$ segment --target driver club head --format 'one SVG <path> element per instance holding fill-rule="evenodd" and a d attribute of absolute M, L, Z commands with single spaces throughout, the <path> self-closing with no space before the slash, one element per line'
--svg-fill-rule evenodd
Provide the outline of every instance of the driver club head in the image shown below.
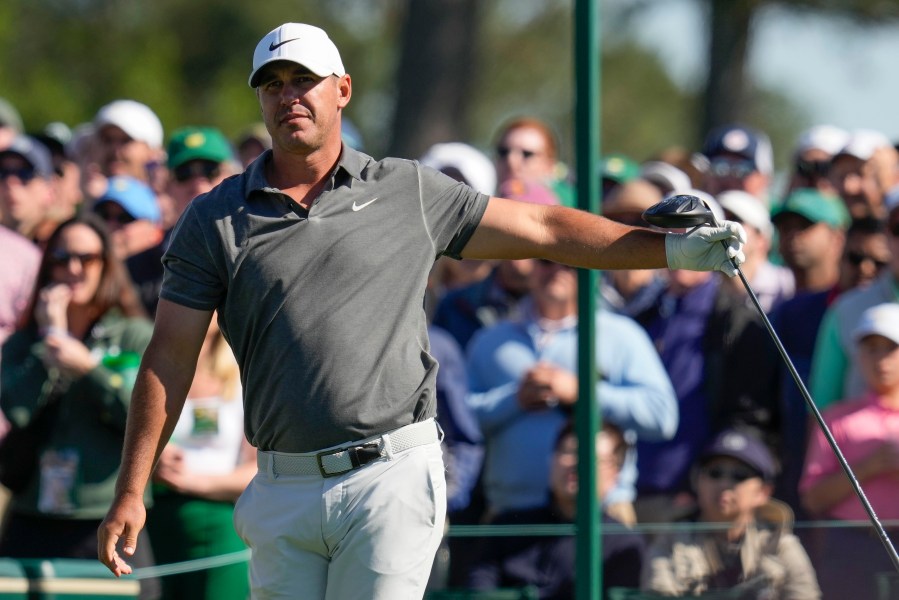
<path fill-rule="evenodd" d="M 699 197 L 686 194 L 670 196 L 661 202 L 650 207 L 643 212 L 642 217 L 647 223 L 663 229 L 686 228 L 703 225 L 714 225 L 718 222 L 713 212 Z"/>

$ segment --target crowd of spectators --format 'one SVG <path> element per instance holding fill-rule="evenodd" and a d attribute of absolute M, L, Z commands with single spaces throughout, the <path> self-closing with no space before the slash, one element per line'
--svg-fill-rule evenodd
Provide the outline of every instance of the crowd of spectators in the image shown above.
<path fill-rule="evenodd" d="M 810 519 L 862 522 L 865 518 L 739 278 L 706 272 L 643 270 L 602 273 L 597 293 L 596 393 L 604 425 L 596 440 L 606 582 L 671 595 L 693 595 L 727 587 L 760 598 L 846 598 L 838 579 L 874 589 L 876 573 L 891 567 L 864 523 L 826 533 L 791 528 Z M 11 494 L 0 535 L 0 554 L 11 557 L 93 558 L 95 532 L 112 497 L 135 369 L 149 338 L 163 275 L 161 260 L 179 218 L 190 201 L 265 154 L 272 141 L 259 123 L 231 138 L 204 123 L 182 127 L 167 134 L 150 106 L 124 98 L 100 107 L 91 122 L 70 129 L 61 123 L 26 130 L 14 107 L 0 98 L 0 307 L 0 406 L 3 416 L 0 480 Z M 696 151 L 670 147 L 645 160 L 609 153 L 600 164 L 604 216 L 643 228 L 642 212 L 671 194 L 692 194 L 703 200 L 718 217 L 741 222 L 749 235 L 743 271 L 795 365 L 880 510 L 893 517 L 891 498 L 899 470 L 899 403 L 899 152 L 883 133 L 821 125 L 803 132 L 789 152 L 787 177 L 775 177 L 773 149 L 765 133 L 740 123 L 713 128 Z M 423 305 L 430 321 L 431 353 L 442 365 L 436 384 L 438 419 L 445 433 L 449 525 L 567 523 L 574 521 L 577 480 L 573 406 L 579 400 L 577 276 L 573 268 L 543 260 L 460 261 L 437 259 Z M 146 554 L 135 558 L 138 567 L 241 551 L 242 544 L 231 528 L 232 505 L 255 471 L 255 451 L 243 437 L 240 379 L 224 337 L 212 323 L 185 411 L 154 475 Z M 560 160 L 559 141 L 549 123 L 527 115 L 499 125 L 489 153 L 457 139 L 432 146 L 419 161 L 484 193 L 540 204 L 577 205 L 575 188 Z M 571 537 L 449 538 L 434 567 L 432 587 L 537 587 L 541 598 L 571 598 L 575 573 Z M 244 598 L 247 594 L 245 564 L 196 575 L 143 581 L 143 598 Z M 644 524 L 685 524 L 673 534 L 641 533 Z M 358 133 L 350 131 L 343 142 L 364 151 Z M 14 470 L 7 462 L 13 450 L 25 466 Z"/>

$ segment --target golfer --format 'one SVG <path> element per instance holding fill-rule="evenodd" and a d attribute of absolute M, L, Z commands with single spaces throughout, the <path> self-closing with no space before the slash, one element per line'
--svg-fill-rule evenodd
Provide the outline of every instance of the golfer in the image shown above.
<path fill-rule="evenodd" d="M 736 272 L 728 256 L 741 263 L 744 233 L 737 223 L 669 235 L 621 225 L 585 212 L 489 197 L 413 161 L 394 159 L 378 161 L 341 144 L 341 117 L 353 91 L 336 47 L 321 28 L 288 22 L 264 36 L 255 50 L 249 84 L 254 89 L 274 145 L 246 169 L 190 203 L 172 234 L 153 337 L 143 359 L 130 408 L 116 497 L 98 532 L 98 557 L 116 575 L 127 574 L 145 518 L 143 492 L 156 461 L 177 422 L 212 313 L 217 309 L 220 326 L 239 361 L 245 397 L 245 432 L 258 451 L 258 472 L 235 507 L 235 528 L 252 550 L 250 572 L 253 598 L 378 599 L 421 598 L 443 529 L 446 492 L 433 392 L 437 366 L 430 354 L 422 303 L 429 271 L 437 256 L 480 259 L 537 257 L 593 269 L 680 268 Z"/>

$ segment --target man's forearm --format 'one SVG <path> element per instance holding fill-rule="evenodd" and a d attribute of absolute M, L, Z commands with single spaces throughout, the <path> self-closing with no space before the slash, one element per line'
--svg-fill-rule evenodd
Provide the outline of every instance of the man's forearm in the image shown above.
<path fill-rule="evenodd" d="M 190 381 L 189 377 L 186 385 L 182 382 L 166 387 L 153 367 L 142 367 L 137 379 L 128 415 L 121 467 L 116 486 L 116 494 L 120 496 L 128 494 L 142 495 L 151 475 L 153 467 L 158 459 L 178 420 Z"/>

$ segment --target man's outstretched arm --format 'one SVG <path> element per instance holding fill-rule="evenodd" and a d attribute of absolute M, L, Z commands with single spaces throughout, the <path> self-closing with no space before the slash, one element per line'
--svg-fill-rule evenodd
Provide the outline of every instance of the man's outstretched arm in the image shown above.
<path fill-rule="evenodd" d="M 462 252 L 463 258 L 544 258 L 579 267 L 601 269 L 681 268 L 695 270 L 721 270 L 730 275 L 736 274 L 728 258 L 733 255 L 739 264 L 744 260 L 741 249 L 745 239 L 745 233 L 739 224 L 726 221 L 722 227 L 703 227 L 688 234 L 668 234 L 647 229 L 630 227 L 583 211 L 556 206 L 549 207 L 493 197 L 490 201 L 477 229 Z"/>
<path fill-rule="evenodd" d="M 132 569 L 116 551 L 116 545 L 121 540 L 123 553 L 131 557 L 136 549 L 138 534 L 144 525 L 146 512 L 143 502 L 143 495 L 154 465 L 177 422 L 194 375 L 198 355 L 210 322 L 211 312 L 194 310 L 165 300 L 160 300 L 152 339 L 143 357 L 129 408 L 120 472 L 117 481 L 114 501 L 98 531 L 98 559 L 117 576 L 131 573 Z"/>

